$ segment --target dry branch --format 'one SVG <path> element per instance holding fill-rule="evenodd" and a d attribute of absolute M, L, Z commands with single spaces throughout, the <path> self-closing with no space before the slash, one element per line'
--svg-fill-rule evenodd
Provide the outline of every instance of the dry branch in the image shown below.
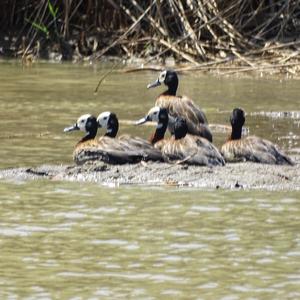
<path fill-rule="evenodd" d="M 48 9 L 48 0 L 16 0 L 12 1 L 0 1 L 0 24 L 2 32 L 6 34 L 13 31 L 18 32 L 16 45 L 14 45 L 15 55 L 32 53 L 37 41 L 41 43 L 41 48 L 48 48 L 49 41 L 33 24 L 42 24 L 49 30 L 51 43 L 54 44 L 58 41 L 53 39 L 54 24 L 65 44 L 75 39 L 76 51 L 80 57 L 87 57 L 98 60 L 104 55 L 110 55 L 145 58 L 148 63 L 155 59 L 162 63 L 167 57 L 172 56 L 179 62 L 189 62 L 196 68 L 206 68 L 222 64 L 233 60 L 246 69 L 257 69 L 260 64 L 256 57 L 266 60 L 277 69 L 279 65 L 299 59 L 298 55 L 300 27 L 300 0 L 261 1 L 253 0 L 151 0 L 146 1 L 130 0 L 67 0 L 63 1 L 49 0 L 58 10 L 57 22 L 53 22 Z M 90 37 L 96 40 L 97 50 L 88 44 Z"/>

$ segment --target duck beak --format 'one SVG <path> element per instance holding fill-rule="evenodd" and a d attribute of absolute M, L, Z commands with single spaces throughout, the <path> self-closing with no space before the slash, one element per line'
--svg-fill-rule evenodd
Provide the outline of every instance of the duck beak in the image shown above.
<path fill-rule="evenodd" d="M 149 121 L 151 121 L 148 115 L 135 122 L 135 125 L 140 125 L 145 123 Z"/>
<path fill-rule="evenodd" d="M 79 130 L 79 128 L 76 122 L 75 124 L 69 127 L 64 128 L 63 132 L 69 132 L 77 130 Z"/>
<path fill-rule="evenodd" d="M 156 87 L 161 85 L 160 81 L 159 80 L 158 78 L 156 81 L 147 85 L 147 89 Z"/>

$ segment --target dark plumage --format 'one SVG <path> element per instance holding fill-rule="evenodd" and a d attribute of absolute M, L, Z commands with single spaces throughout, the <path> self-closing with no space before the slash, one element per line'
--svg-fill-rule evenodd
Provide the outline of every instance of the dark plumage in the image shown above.
<path fill-rule="evenodd" d="M 293 163 L 289 157 L 283 153 L 271 142 L 267 140 L 254 136 L 250 136 L 243 138 L 241 137 L 242 133 L 242 128 L 245 122 L 245 117 L 243 109 L 235 108 L 230 116 L 230 120 L 232 128 L 232 132 L 227 142 L 221 147 L 221 152 L 227 162 L 250 161 L 259 163 L 272 164 L 276 164 L 283 165 L 281 164 L 293 165 Z"/>
<path fill-rule="evenodd" d="M 118 132 L 119 124 L 118 119 L 115 113 L 109 112 L 103 112 L 98 116 L 97 121 L 100 128 L 106 129 L 106 132 L 104 136 L 106 145 L 105 144 L 105 149 L 110 147 L 111 143 L 121 151 L 127 152 L 128 151 L 132 151 L 137 153 L 141 156 L 144 161 L 162 161 L 163 159 L 161 152 L 157 149 L 155 149 L 151 143 L 139 137 L 133 137 L 129 135 L 121 135 L 120 137 L 116 138 Z M 103 137 L 100 137 L 99 141 L 103 141 Z"/>
<path fill-rule="evenodd" d="M 64 132 L 68 132 L 76 130 L 80 130 L 87 133 L 76 145 L 73 154 L 74 161 L 78 164 L 83 164 L 88 161 L 95 161 L 99 160 L 108 163 L 113 164 L 136 163 L 142 160 L 143 156 L 139 152 L 135 151 L 125 151 L 118 141 L 109 137 L 105 136 L 100 139 L 95 139 L 97 132 L 98 126 L 97 119 L 91 115 L 87 114 L 81 116 L 73 126 L 64 129 Z"/>
<path fill-rule="evenodd" d="M 169 119 L 167 109 L 158 107 L 156 106 L 151 109 L 147 115 L 147 116 L 137 122 L 138 125 L 149 121 L 153 121 L 157 122 L 157 127 L 155 132 L 149 141 L 156 146 L 154 147 L 160 150 L 167 161 L 180 160 L 187 164 L 210 166 L 219 165 L 224 165 L 225 163 L 223 158 L 216 147 L 206 139 L 195 135 L 187 134 L 188 130 L 186 119 L 178 117 L 174 123 L 174 135 L 168 139 L 164 139 L 164 135 L 168 126 Z"/>
<path fill-rule="evenodd" d="M 156 81 L 146 87 L 148 88 L 152 88 L 160 85 L 164 83 L 168 88 L 167 90 L 157 97 L 155 105 L 167 109 L 170 116 L 170 120 L 169 129 L 172 134 L 174 133 L 172 118 L 181 117 L 185 118 L 187 123 L 188 133 L 200 136 L 212 141 L 212 135 L 207 123 L 207 119 L 204 113 L 192 100 L 185 96 L 176 96 L 178 85 L 178 77 L 176 72 L 172 70 L 164 70 L 159 76 Z"/>

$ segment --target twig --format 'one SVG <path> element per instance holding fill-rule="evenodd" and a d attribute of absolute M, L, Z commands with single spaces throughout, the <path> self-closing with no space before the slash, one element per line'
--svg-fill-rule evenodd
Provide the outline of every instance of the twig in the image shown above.
<path fill-rule="evenodd" d="M 198 66 L 200 64 L 195 60 L 189 55 L 178 49 L 172 44 L 162 39 L 159 39 L 158 42 L 163 45 L 167 47 L 177 54 L 193 64 Z"/>
<path fill-rule="evenodd" d="M 97 95 L 98 90 L 101 84 L 106 77 L 111 74 L 114 69 L 119 65 L 120 65 L 121 61 L 119 61 L 115 63 L 110 70 L 105 73 L 100 79 L 94 91 L 94 95 Z"/>
<path fill-rule="evenodd" d="M 150 10 L 152 7 L 156 2 L 156 0 L 153 0 L 149 7 L 145 10 L 143 14 L 131 25 L 127 31 L 118 38 L 111 44 L 107 47 L 98 53 L 95 54 L 95 58 L 98 59 L 102 56 L 109 50 L 116 45 L 128 35 L 137 25 L 145 16 Z"/>
<path fill-rule="evenodd" d="M 284 64 L 273 65 L 265 66 L 258 66 L 256 69 L 252 68 L 247 68 L 236 70 L 229 71 L 227 72 L 221 73 L 221 75 L 227 75 L 236 73 L 240 72 L 257 71 L 263 71 L 268 69 L 272 69 L 285 68 L 295 66 L 300 66 L 300 63 L 298 62 L 294 63 Z"/>

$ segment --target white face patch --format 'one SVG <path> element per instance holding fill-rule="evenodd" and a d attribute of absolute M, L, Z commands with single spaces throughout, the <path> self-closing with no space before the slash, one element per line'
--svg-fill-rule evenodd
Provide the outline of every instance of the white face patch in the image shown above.
<path fill-rule="evenodd" d="M 99 125 L 103 128 L 107 128 L 108 121 L 110 117 L 111 113 L 112 112 L 110 112 L 106 111 L 108 112 L 103 112 L 98 116 L 97 121 Z"/>
<path fill-rule="evenodd" d="M 77 121 L 77 125 L 80 130 L 86 132 L 86 124 L 88 120 L 91 116 L 90 114 L 85 114 L 81 116 L 80 116 Z"/>
<path fill-rule="evenodd" d="M 152 108 L 151 108 L 148 113 L 148 115 L 151 120 L 151 121 L 158 122 L 159 122 L 159 117 L 160 107 L 156 106 Z"/>
<path fill-rule="evenodd" d="M 158 79 L 161 84 L 164 83 L 166 77 L 167 71 L 165 70 L 162 72 L 161 72 Z"/>

